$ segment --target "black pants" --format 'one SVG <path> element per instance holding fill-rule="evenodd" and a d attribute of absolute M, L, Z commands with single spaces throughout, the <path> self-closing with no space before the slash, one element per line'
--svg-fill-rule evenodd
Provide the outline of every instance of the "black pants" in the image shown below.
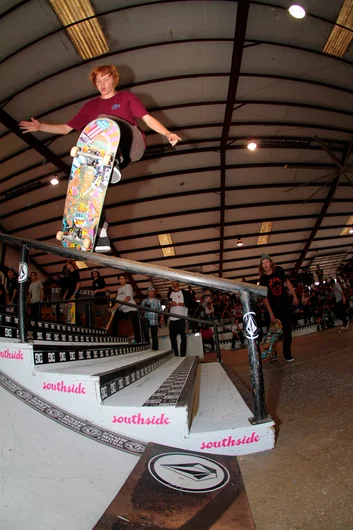
<path fill-rule="evenodd" d="M 283 338 L 283 355 L 285 359 L 290 359 L 292 356 L 291 352 L 292 334 L 292 312 L 290 308 L 277 308 L 273 310 L 276 319 L 280 320 L 282 324 Z"/>
<path fill-rule="evenodd" d="M 170 320 L 169 327 L 171 346 L 176 356 L 178 356 L 177 336 L 179 333 L 181 342 L 180 347 L 180 356 L 185 358 L 186 354 L 186 340 L 185 323 L 185 319 L 178 319 L 176 320 Z"/>
<path fill-rule="evenodd" d="M 144 340 L 149 343 L 149 330 L 151 330 L 152 344 L 152 349 L 156 351 L 158 350 L 158 325 L 151 325 L 148 319 L 149 318 L 143 318 L 143 326 Z"/>
<path fill-rule="evenodd" d="M 121 136 L 117 158 L 122 157 L 119 161 L 119 166 L 122 170 L 131 163 L 139 160 L 145 152 L 146 146 L 143 134 L 137 127 L 132 125 L 125 120 L 122 119 L 115 116 L 107 115 L 101 115 L 98 117 L 105 117 L 114 120 L 120 127 Z"/>
<path fill-rule="evenodd" d="M 36 320 L 40 320 L 41 312 L 41 307 L 39 302 L 35 302 L 30 304 L 31 313 L 30 315 L 32 319 Z"/>
<path fill-rule="evenodd" d="M 212 352 L 215 351 L 215 347 L 214 338 L 212 337 L 208 339 L 202 339 L 203 345 L 203 352 L 206 353 L 206 349 L 205 347 L 206 345 L 210 345 L 211 349 L 210 351 Z"/>
<path fill-rule="evenodd" d="M 238 331 L 235 335 L 232 336 L 232 341 L 231 348 L 233 349 L 235 348 L 235 344 L 236 340 L 240 340 L 242 346 L 243 344 L 244 346 L 244 336 L 242 331 Z"/>
<path fill-rule="evenodd" d="M 346 327 L 348 320 L 347 313 L 344 305 L 342 300 L 340 301 L 335 303 L 335 307 L 334 310 L 337 317 L 342 321 L 344 327 L 345 325 Z"/>
<path fill-rule="evenodd" d="M 308 305 L 304 305 L 303 308 L 303 312 L 304 324 L 310 323 L 311 319 L 311 314 L 310 307 Z"/>
<path fill-rule="evenodd" d="M 137 342 L 141 342 L 141 336 L 138 315 L 138 311 L 130 311 L 125 313 L 119 310 L 117 310 L 114 316 L 112 323 L 112 330 L 113 336 L 118 336 L 118 329 L 120 320 L 125 320 L 130 319 L 133 328 L 135 341 Z"/>

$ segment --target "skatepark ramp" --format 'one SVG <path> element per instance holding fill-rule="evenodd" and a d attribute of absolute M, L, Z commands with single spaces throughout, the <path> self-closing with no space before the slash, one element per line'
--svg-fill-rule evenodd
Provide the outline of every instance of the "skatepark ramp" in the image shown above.
<path fill-rule="evenodd" d="M 214 277 L 59 247 L 45 243 L 0 234 L 2 241 L 21 247 L 21 259 L 19 275 L 19 317 L 9 314 L 0 315 L 1 356 L 0 354 L 1 385 L 9 390 L 14 383 L 20 386 L 18 397 L 29 395 L 27 404 L 41 403 L 37 411 L 50 410 L 47 415 L 57 420 L 68 414 L 74 418 L 65 422 L 69 429 L 78 422 L 81 426 L 87 422 L 86 434 L 95 430 L 95 439 L 105 440 L 119 436 L 144 443 L 154 442 L 207 453 L 233 455 L 257 452 L 274 447 L 273 421 L 266 412 L 262 371 L 253 308 L 255 296 L 266 296 L 266 288 Z M 152 352 L 148 343 L 132 344 L 125 338 L 109 336 L 105 330 L 58 323 L 26 320 L 26 287 L 29 249 L 35 249 L 69 258 L 112 267 L 116 269 L 231 291 L 239 291 L 244 310 L 244 320 L 248 346 L 254 411 L 250 411 L 220 363 L 200 363 L 200 351 L 189 351 L 186 358 L 176 356 L 168 347 Z"/>

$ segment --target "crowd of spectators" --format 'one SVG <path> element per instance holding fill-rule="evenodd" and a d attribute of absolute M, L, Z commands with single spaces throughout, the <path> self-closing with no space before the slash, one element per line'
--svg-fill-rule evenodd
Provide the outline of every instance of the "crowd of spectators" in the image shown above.
<path fill-rule="evenodd" d="M 299 304 L 293 307 L 294 320 L 293 329 L 300 325 L 315 324 L 319 332 L 334 326 L 336 318 L 342 320 L 343 326 L 347 327 L 353 316 L 353 259 L 337 268 L 335 280 L 325 275 L 319 264 L 313 274 L 308 268 L 299 272 L 289 271 L 287 275 L 295 290 Z M 200 331 L 205 342 L 214 350 L 213 328 L 217 325 L 219 330 L 232 332 L 232 350 L 237 340 L 244 345 L 243 318 L 242 305 L 238 293 L 228 293 L 204 288 L 201 296 L 197 296 L 193 287 L 189 286 L 183 293 L 187 301 L 188 316 L 208 321 L 210 325 L 190 322 L 188 327 L 193 331 Z M 80 280 L 78 271 L 70 260 L 65 266 L 62 273 L 54 279 L 50 301 L 76 299 L 80 288 Z M 13 269 L 9 269 L 0 281 L 0 306 L 15 307 L 18 302 L 18 283 Z M 98 270 L 94 270 L 91 275 L 93 292 L 97 303 L 97 315 L 107 317 L 107 304 L 104 298 L 106 285 Z M 39 302 L 43 300 L 43 285 L 32 272 L 28 300 L 33 315 L 39 313 Z M 269 315 L 261 299 L 259 299 L 255 309 L 260 338 L 262 340 L 264 332 L 269 325 Z M 155 326 L 168 325 L 168 317 L 162 320 L 154 314 L 146 313 L 145 317 L 154 318 L 149 324 L 155 342 Z M 162 306 L 168 308 L 168 301 L 161 300 L 160 296 L 150 291 L 147 300 L 141 304 L 146 304 L 153 294 Z M 136 299 L 136 303 L 142 303 L 141 299 Z M 57 309 L 59 318 L 59 305 Z"/>

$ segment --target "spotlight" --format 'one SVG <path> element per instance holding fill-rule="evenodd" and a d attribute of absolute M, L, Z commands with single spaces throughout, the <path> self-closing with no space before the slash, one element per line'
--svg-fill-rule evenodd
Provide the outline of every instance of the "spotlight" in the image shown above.
<path fill-rule="evenodd" d="M 253 141 L 249 141 L 247 145 L 247 148 L 252 151 L 253 151 L 257 148 L 257 144 Z"/>
<path fill-rule="evenodd" d="M 349 230 L 349 233 L 352 234 L 353 234 L 353 228 L 352 226 Z"/>
<path fill-rule="evenodd" d="M 244 245 L 244 244 L 241 239 L 242 238 L 238 238 L 236 245 L 236 246 L 241 247 Z"/>
<path fill-rule="evenodd" d="M 306 12 L 303 7 L 299 6 L 301 5 L 294 4 L 290 6 L 288 11 L 293 17 L 297 19 L 301 19 L 305 17 L 306 13 Z"/>
<path fill-rule="evenodd" d="M 59 181 L 57 177 L 53 177 L 50 181 L 51 184 L 55 186 L 56 185 L 60 182 Z"/>

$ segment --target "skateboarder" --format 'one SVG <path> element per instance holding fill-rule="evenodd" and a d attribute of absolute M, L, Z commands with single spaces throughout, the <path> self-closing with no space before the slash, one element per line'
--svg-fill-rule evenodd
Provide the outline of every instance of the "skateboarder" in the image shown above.
<path fill-rule="evenodd" d="M 135 94 L 125 91 L 116 91 L 119 83 L 119 73 L 115 65 L 102 65 L 93 69 L 90 73 L 90 80 L 99 92 L 99 96 L 87 102 L 74 117 L 65 124 L 51 124 L 40 122 L 32 117 L 30 121 L 20 121 L 20 127 L 24 133 L 41 131 L 49 133 L 66 135 L 74 129 L 81 130 L 91 121 L 102 115 L 109 117 L 117 118 L 121 131 L 120 151 L 118 155 L 118 162 L 121 170 L 132 162 L 139 160 L 143 155 L 146 147 L 144 133 L 137 128 L 137 119 L 142 119 L 150 129 L 166 137 L 172 146 L 176 145 L 181 138 L 164 127 L 160 122 L 150 115 L 140 100 Z M 112 184 L 120 179 L 119 171 L 112 174 Z M 101 234 L 101 238 L 106 235 L 105 228 Z M 95 251 L 99 251 L 100 240 Z"/>
<path fill-rule="evenodd" d="M 289 298 L 286 292 L 287 288 L 292 295 L 294 305 L 298 305 L 298 300 L 294 288 L 288 279 L 282 267 L 276 265 L 268 254 L 261 254 L 259 270 L 260 276 L 260 285 L 268 287 L 268 296 L 263 302 L 270 315 L 271 324 L 277 320 L 281 321 L 283 328 L 283 355 L 286 361 L 290 362 L 294 361 L 291 352 L 292 332 L 291 334 L 292 322 L 292 312 Z"/>

